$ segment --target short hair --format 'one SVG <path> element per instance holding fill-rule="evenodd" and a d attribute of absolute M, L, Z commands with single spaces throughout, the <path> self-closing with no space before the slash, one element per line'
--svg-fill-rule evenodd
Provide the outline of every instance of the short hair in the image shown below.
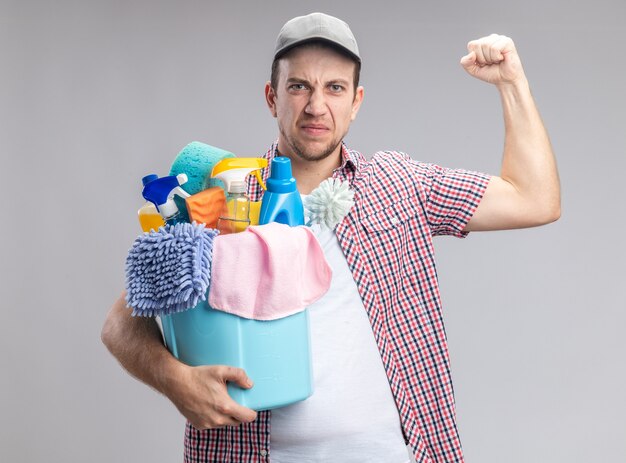
<path fill-rule="evenodd" d="M 359 84 L 361 67 L 361 62 L 355 59 L 355 58 L 339 47 L 335 46 L 328 42 L 321 40 L 314 40 L 295 47 L 286 52 L 273 60 L 271 68 L 270 85 L 275 91 L 277 87 L 279 75 L 278 66 L 280 60 L 288 56 L 293 49 L 306 47 L 315 48 L 324 48 L 334 50 L 334 51 L 351 60 L 355 65 L 353 78 L 354 90 L 356 95 L 356 90 Z"/>

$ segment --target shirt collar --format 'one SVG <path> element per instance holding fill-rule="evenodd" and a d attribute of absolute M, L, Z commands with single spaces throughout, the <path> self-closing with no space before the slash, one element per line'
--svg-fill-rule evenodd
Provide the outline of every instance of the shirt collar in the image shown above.
<path fill-rule="evenodd" d="M 361 159 L 361 157 L 358 153 L 347 148 L 346 144 L 342 141 L 341 147 L 342 159 L 342 163 L 339 169 L 344 171 L 344 174 L 350 170 L 354 172 L 358 170 Z"/>

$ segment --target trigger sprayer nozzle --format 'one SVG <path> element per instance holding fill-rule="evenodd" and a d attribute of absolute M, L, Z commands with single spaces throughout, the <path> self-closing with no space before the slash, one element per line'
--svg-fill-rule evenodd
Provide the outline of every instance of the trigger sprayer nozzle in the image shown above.
<path fill-rule="evenodd" d="M 255 176 L 260 186 L 265 190 L 266 188 L 259 170 L 267 167 L 267 160 L 263 158 L 228 158 L 217 163 L 212 170 L 211 177 L 218 179 L 225 183 L 225 191 L 230 192 L 232 187 L 232 183 L 236 181 L 245 181 L 247 176 L 251 174 Z"/>
<path fill-rule="evenodd" d="M 154 174 L 147 175 L 142 180 L 144 187 L 142 191 L 143 197 L 154 204 L 161 215 L 166 220 L 176 215 L 179 211 L 174 200 L 174 194 L 184 198 L 191 196 L 181 188 L 182 184 L 186 183 L 188 179 L 186 174 L 182 173 L 175 176 L 158 177 Z"/>

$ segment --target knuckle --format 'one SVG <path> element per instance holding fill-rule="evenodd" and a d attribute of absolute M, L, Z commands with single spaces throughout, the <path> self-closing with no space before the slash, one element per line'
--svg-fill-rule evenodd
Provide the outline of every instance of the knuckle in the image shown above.
<path fill-rule="evenodd" d="M 216 411 L 219 413 L 223 415 L 230 415 L 232 411 L 230 406 L 226 404 L 222 403 L 220 403 L 216 405 Z"/>
<path fill-rule="evenodd" d="M 229 420 L 228 420 L 225 418 L 219 418 L 214 420 L 214 428 L 220 428 L 230 425 Z"/>
<path fill-rule="evenodd" d="M 226 366 L 218 366 L 215 371 L 215 376 L 221 380 L 221 381 L 225 381 L 226 378 L 230 377 L 232 369 L 232 367 Z"/>

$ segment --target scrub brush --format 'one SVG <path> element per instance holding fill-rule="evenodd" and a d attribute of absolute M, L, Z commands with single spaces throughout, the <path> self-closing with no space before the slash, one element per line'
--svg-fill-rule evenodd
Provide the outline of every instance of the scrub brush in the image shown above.
<path fill-rule="evenodd" d="M 308 218 L 306 225 L 309 226 L 313 224 L 323 224 L 332 230 L 347 215 L 354 203 L 354 192 L 349 187 L 349 183 L 337 179 L 329 178 L 324 181 L 304 199 L 304 203 L 305 213 Z"/>

